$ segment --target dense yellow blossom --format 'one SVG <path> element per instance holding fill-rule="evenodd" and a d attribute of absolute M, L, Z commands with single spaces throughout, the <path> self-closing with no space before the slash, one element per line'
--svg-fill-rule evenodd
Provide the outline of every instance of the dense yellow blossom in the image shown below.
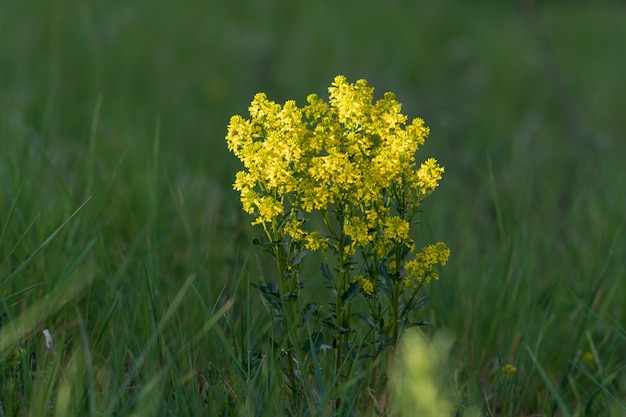
<path fill-rule="evenodd" d="M 368 244 L 372 241 L 373 237 L 368 230 L 368 226 L 361 217 L 352 217 L 346 221 L 346 223 L 343 228 L 345 233 L 350 237 L 357 246 L 364 246 Z"/>
<path fill-rule="evenodd" d="M 438 273 L 433 268 L 435 264 L 445 265 L 450 255 L 450 250 L 445 243 L 439 241 L 438 243 L 425 247 L 421 252 L 417 254 L 413 260 L 406 262 L 405 267 L 408 276 L 419 283 L 425 280 L 426 284 L 432 279 L 438 279 Z"/>
<path fill-rule="evenodd" d="M 437 265 L 445 265 L 450 255 L 448 247 L 441 242 L 430 245 L 415 254 L 415 237 L 410 233 L 423 202 L 440 183 L 444 170 L 434 158 L 416 160 L 416 155 L 430 131 L 421 118 L 410 120 L 401 112 L 402 106 L 390 91 L 374 102 L 374 89 L 363 79 L 350 84 L 344 76 L 337 76 L 328 89 L 328 102 L 314 94 L 309 95 L 301 108 L 292 100 L 280 104 L 270 100 L 265 93 L 257 93 L 248 108 L 249 118 L 238 115 L 231 117 L 226 138 L 228 148 L 242 163 L 243 169 L 236 174 L 233 188 L 239 192 L 243 210 L 253 217 L 252 224 L 262 226 L 263 235 L 254 241 L 270 253 L 276 263 L 279 286 L 258 285 L 261 295 L 280 320 L 281 333 L 287 337 L 285 353 L 291 356 L 301 341 L 297 340 L 298 329 L 289 330 L 318 311 L 299 294 L 305 282 L 300 266 L 309 251 L 319 251 L 324 259 L 320 271 L 331 296 L 329 312 L 314 323 L 324 326 L 323 337 L 330 336 L 337 346 L 335 372 L 339 373 L 350 358 L 347 348 L 364 342 L 353 338 L 353 330 L 357 316 L 370 329 L 371 341 L 366 341 L 376 356 L 389 347 L 397 348 L 400 335 L 412 312 L 422 304 L 414 302 L 422 284 L 438 278 Z M 290 381 L 297 381 L 295 363 L 288 358 Z"/>
<path fill-rule="evenodd" d="M 302 230 L 302 223 L 296 220 L 292 220 L 284 223 L 284 233 L 288 235 L 292 238 L 298 240 L 302 240 L 306 239 L 307 235 L 306 231 Z"/>
<path fill-rule="evenodd" d="M 355 281 L 359 281 L 360 285 L 360 291 L 366 295 L 372 295 L 374 292 L 374 284 L 368 279 L 361 275 L 360 275 L 355 278 Z"/>
<path fill-rule="evenodd" d="M 439 166 L 438 162 L 433 158 L 429 158 L 428 160 L 421 164 L 414 177 L 416 187 L 423 196 L 429 195 L 438 185 L 444 171 L 444 168 Z"/>
<path fill-rule="evenodd" d="M 263 93 L 256 94 L 249 108 L 250 120 L 238 115 L 231 118 L 227 136 L 228 147 L 242 162 L 246 170 L 238 173 L 234 186 L 241 194 L 245 210 L 257 216 L 255 223 L 267 222 L 284 213 L 275 202 L 288 200 L 307 212 L 326 209 L 331 205 L 340 203 L 357 205 L 364 202 L 368 207 L 386 206 L 390 189 L 401 190 L 408 186 L 416 189 L 418 199 L 429 194 L 437 185 L 443 171 L 432 158 L 415 170 L 415 153 L 429 132 L 422 119 L 415 119 L 406 126 L 407 117 L 400 113 L 401 107 L 392 93 L 387 93 L 377 102 L 373 104 L 373 90 L 364 79 L 351 84 L 342 76 L 337 76 L 329 89 L 329 104 L 313 94 L 307 98 L 308 105 L 299 109 L 294 101 L 288 101 L 283 105 L 273 102 Z M 267 194 L 274 196 L 272 202 L 261 199 Z M 370 229 L 379 226 L 368 219 Z M 420 201 L 416 201 L 414 207 L 418 206 Z"/>
<path fill-rule="evenodd" d="M 275 199 L 270 196 L 264 196 L 255 200 L 254 204 L 259 213 L 257 220 L 252 224 L 257 224 L 265 222 L 270 222 L 276 217 L 283 214 L 283 206 L 281 202 Z"/>
<path fill-rule="evenodd" d="M 433 157 L 418 165 L 414 156 L 430 132 L 421 118 L 410 120 L 400 112 L 402 107 L 393 93 L 386 93 L 377 102 L 373 100 L 374 89 L 363 79 L 350 84 L 344 76 L 337 76 L 329 88 L 328 103 L 314 94 L 308 96 L 306 105 L 300 108 L 293 99 L 281 105 L 272 101 L 263 93 L 256 94 L 249 107 L 250 119 L 237 115 L 231 118 L 226 138 L 229 150 L 242 161 L 244 169 L 237 173 L 233 187 L 240 193 L 243 210 L 255 217 L 253 224 L 272 224 L 272 230 L 291 239 L 311 251 L 323 250 L 330 246 L 346 261 L 359 250 L 384 260 L 395 271 L 403 265 L 392 255 L 400 247 L 410 247 L 415 243 L 410 236 L 410 223 L 423 201 L 439 184 L 444 170 Z M 404 263 L 407 284 L 439 278 L 433 265 L 446 263 L 450 251 L 442 242 L 425 248 L 412 260 Z M 328 228 L 323 239 L 319 232 L 306 230 L 305 225 L 312 212 L 335 213 L 337 222 L 325 223 Z M 364 278 L 360 280 L 362 292 L 366 292 L 375 285 Z"/>
<path fill-rule="evenodd" d="M 385 237 L 390 240 L 397 243 L 403 242 L 407 242 L 409 238 L 409 230 L 410 226 L 407 221 L 397 216 L 389 217 L 385 220 Z"/>
<path fill-rule="evenodd" d="M 322 238 L 319 232 L 315 231 L 314 232 L 308 233 L 305 238 L 305 247 L 310 250 L 314 251 L 328 247 L 328 238 Z"/>

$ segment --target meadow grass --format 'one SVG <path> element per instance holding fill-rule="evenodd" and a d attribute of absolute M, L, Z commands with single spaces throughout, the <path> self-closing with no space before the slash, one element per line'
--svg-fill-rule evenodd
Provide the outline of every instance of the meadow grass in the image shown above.
<path fill-rule="evenodd" d="M 251 243 L 256 234 L 230 186 L 239 163 L 228 154 L 224 137 L 229 116 L 244 113 L 255 92 L 262 91 L 278 102 L 293 98 L 301 105 L 309 92 L 325 97 L 325 89 L 336 74 L 367 79 L 377 92 L 395 91 L 408 117 L 423 117 L 432 132 L 420 156 L 435 156 L 446 169 L 442 184 L 425 204 L 417 240 L 447 242 L 453 253 L 439 280 L 426 288 L 433 301 L 419 311 L 432 325 L 421 330 L 429 336 L 443 331 L 453 339 L 438 371 L 457 415 L 518 416 L 522 415 L 619 416 L 626 414 L 626 239 L 623 113 L 626 107 L 623 8 L 618 2 L 496 5 L 486 1 L 471 5 L 447 1 L 423 6 L 415 2 L 318 2 L 310 5 L 245 1 L 235 6 L 188 0 L 175 7 L 166 2 L 78 1 L 43 2 L 10 0 L 0 4 L 0 300 L 0 415 L 184 416 L 189 415 L 329 415 L 327 404 L 341 392 L 344 415 L 393 415 L 387 400 L 386 371 L 377 383 L 360 379 L 357 371 L 342 385 L 320 367 L 310 389 L 319 397 L 300 407 L 285 396 L 274 350 L 268 348 L 271 320 L 250 282 L 272 279 L 271 261 Z M 507 363 L 518 369 L 509 377 L 502 370 Z M 51 332 L 52 344 L 48 347 L 42 330 Z M 318 266 L 310 264 L 309 276 L 317 277 Z"/>

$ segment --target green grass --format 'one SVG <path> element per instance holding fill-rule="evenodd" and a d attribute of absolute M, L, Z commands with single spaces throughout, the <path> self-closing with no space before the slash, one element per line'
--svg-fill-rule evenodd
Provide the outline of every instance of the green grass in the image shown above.
<path fill-rule="evenodd" d="M 626 106 L 623 7 L 620 3 L 549 2 L 538 7 L 443 1 L 421 6 L 414 2 L 316 2 L 308 4 L 245 1 L 229 6 L 189 0 L 175 6 L 168 2 L 78 1 L 41 2 L 12 0 L 0 3 L 0 368 L 0 415 L 172 415 L 285 415 L 292 405 L 281 393 L 281 382 L 265 339 L 271 330 L 266 312 L 249 283 L 256 281 L 260 270 L 271 280 L 270 261 L 250 243 L 255 236 L 230 184 L 240 165 L 227 151 L 224 136 L 229 116 L 244 113 L 255 92 L 264 91 L 277 102 L 292 98 L 302 105 L 308 92 L 323 95 L 335 74 L 367 79 L 379 92 L 394 91 L 409 117 L 424 117 L 432 132 L 419 157 L 435 156 L 447 170 L 441 186 L 426 203 L 417 239 L 447 241 L 453 253 L 439 280 L 425 290 L 433 299 L 421 312 L 432 324 L 426 332 L 447 331 L 455 339 L 444 374 L 458 415 L 518 416 L 522 415 L 619 416 L 626 414 L 626 266 L 626 214 L 623 113 Z M 375 409 L 362 380 L 340 388 L 358 415 L 373 415 Z M 309 413 L 324 416 L 333 387 Z M 508 362 L 518 367 L 515 376 L 504 380 L 499 369 Z M 385 386 L 373 386 L 371 396 L 380 402 Z M 50 330 L 54 345 L 46 347 L 42 330 Z"/>

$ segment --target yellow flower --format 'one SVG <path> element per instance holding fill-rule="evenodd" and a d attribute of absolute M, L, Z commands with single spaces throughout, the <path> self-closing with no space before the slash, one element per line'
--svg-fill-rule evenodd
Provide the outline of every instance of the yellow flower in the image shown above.
<path fill-rule="evenodd" d="M 580 356 L 580 360 L 591 370 L 595 369 L 596 363 L 595 364 L 595 359 L 592 353 L 590 352 L 583 352 Z"/>
<path fill-rule="evenodd" d="M 363 294 L 368 295 L 372 295 L 374 292 L 374 284 L 368 279 L 361 275 L 360 275 L 355 278 L 355 281 L 359 281 L 360 285 L 360 290 Z"/>
<path fill-rule="evenodd" d="M 511 364 L 505 364 L 502 368 L 502 372 L 505 377 L 505 379 L 509 379 L 517 372 L 517 368 Z"/>
<path fill-rule="evenodd" d="M 407 221 L 397 216 L 392 217 L 388 217 L 385 221 L 385 228 L 384 230 L 386 239 L 387 239 L 396 243 L 405 242 L 409 239 L 409 230 L 410 226 Z"/>
<path fill-rule="evenodd" d="M 259 198 L 258 194 L 251 188 L 242 188 L 241 197 L 242 207 L 244 211 L 250 214 L 254 214 L 255 210 L 256 204 Z"/>
<path fill-rule="evenodd" d="M 243 210 L 255 216 L 254 224 L 263 224 L 284 216 L 279 231 L 302 243 L 311 251 L 326 248 L 330 242 L 317 232 L 306 232 L 300 226 L 314 210 L 324 213 L 341 212 L 340 227 L 351 240 L 351 244 L 334 248 L 345 260 L 354 255 L 357 248 L 370 247 L 372 255 L 381 260 L 387 258 L 397 244 L 413 245 L 409 236 L 411 219 L 418 211 L 421 203 L 438 185 L 444 170 L 433 157 L 417 166 L 415 154 L 430 133 L 422 119 L 416 118 L 409 123 L 393 93 L 385 93 L 381 99 L 373 101 L 374 89 L 363 79 L 350 84 L 344 76 L 337 76 L 329 88 L 328 104 L 315 94 L 307 96 L 307 105 L 301 108 L 292 100 L 279 104 L 272 101 L 263 93 L 256 94 L 249 107 L 249 120 L 238 115 L 231 117 L 226 138 L 229 150 L 242 161 L 244 169 L 236 174 L 233 188 L 239 192 Z M 410 261 L 404 264 L 408 282 L 420 282 L 438 278 L 434 264 L 444 265 L 449 256 L 449 249 L 442 242 L 425 248 Z M 401 267 L 394 264 L 393 269 Z"/>
<path fill-rule="evenodd" d="M 430 158 L 425 161 L 415 173 L 413 180 L 413 187 L 418 190 L 418 193 L 423 196 L 429 195 L 438 185 L 444 171 L 444 168 L 439 166 L 438 162 L 434 158 Z"/>
<path fill-rule="evenodd" d="M 281 202 L 269 196 L 265 196 L 258 199 L 254 202 L 259 213 L 259 217 L 252 224 L 260 224 L 266 222 L 271 222 L 274 218 L 283 214 L 283 206 Z"/>
<path fill-rule="evenodd" d="M 346 222 L 343 227 L 344 232 L 352 239 L 353 243 L 358 246 L 362 247 L 368 244 L 372 241 L 372 237 L 368 231 L 368 225 L 361 218 L 357 217 L 350 217 Z"/>
<path fill-rule="evenodd" d="M 429 283 L 432 278 L 436 280 L 440 277 L 433 268 L 435 264 L 445 265 L 450 255 L 450 249 L 442 242 L 437 243 L 423 248 L 421 252 L 417 254 L 413 260 L 406 262 L 405 267 L 408 276 L 419 283 L 425 280 L 425 283 Z"/>
<path fill-rule="evenodd" d="M 348 83 L 345 76 L 337 76 L 329 90 L 329 100 L 331 105 L 335 110 L 339 122 L 351 128 L 358 128 L 363 121 L 363 116 L 371 112 L 373 92 L 373 88 L 367 86 L 367 81 L 362 79 L 353 84 Z"/>
<path fill-rule="evenodd" d="M 322 238 L 319 232 L 314 231 L 306 235 L 306 239 L 305 244 L 306 248 L 312 251 L 315 251 L 321 249 L 325 249 L 328 245 L 328 238 Z"/>
<path fill-rule="evenodd" d="M 297 241 L 301 241 L 307 238 L 307 234 L 301 227 L 301 222 L 292 220 L 285 223 L 284 228 L 284 233 L 288 235 L 293 239 Z"/>

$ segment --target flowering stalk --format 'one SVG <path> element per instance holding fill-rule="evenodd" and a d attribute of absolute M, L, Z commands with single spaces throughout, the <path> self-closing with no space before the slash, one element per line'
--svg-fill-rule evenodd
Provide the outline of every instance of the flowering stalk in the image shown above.
<path fill-rule="evenodd" d="M 434 266 L 446 264 L 450 251 L 444 243 L 438 242 L 415 253 L 415 242 L 410 233 L 421 204 L 439 184 L 444 170 L 433 157 L 417 166 L 414 156 L 430 131 L 421 119 L 408 120 L 392 93 L 385 93 L 382 99 L 373 103 L 373 90 L 364 79 L 349 84 L 344 76 L 337 76 L 329 89 L 329 103 L 314 95 L 308 96 L 306 106 L 299 108 L 293 100 L 282 105 L 272 102 L 262 93 L 257 94 L 249 107 L 250 120 L 237 115 L 231 118 L 226 137 L 229 149 L 242 161 L 245 169 L 237 173 L 234 188 L 240 192 L 243 210 L 255 216 L 252 225 L 261 224 L 266 238 L 258 242 L 267 249 L 276 262 L 279 285 L 256 285 L 264 300 L 282 320 L 288 351 L 299 345 L 296 327 L 309 316 L 301 308 L 298 266 L 308 251 L 321 251 L 326 260 L 321 269 L 322 276 L 332 293 L 328 312 L 323 314 L 319 323 L 325 327 L 336 350 L 335 372 L 343 372 L 345 359 L 353 360 L 363 347 L 352 342 L 359 327 L 372 332 L 371 344 L 373 356 L 397 344 L 404 327 L 410 325 L 409 314 L 427 300 L 414 301 L 423 284 L 439 277 Z M 324 226 L 320 231 L 311 227 L 315 219 L 321 219 Z M 290 378 L 295 378 L 292 360 L 288 357 Z M 324 306 L 315 306 L 314 311 L 322 311 Z"/>

